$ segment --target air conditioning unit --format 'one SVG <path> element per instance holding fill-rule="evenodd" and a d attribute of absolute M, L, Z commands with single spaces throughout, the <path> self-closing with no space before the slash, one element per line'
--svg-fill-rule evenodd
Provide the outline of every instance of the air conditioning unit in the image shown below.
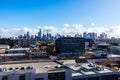
<path fill-rule="evenodd" d="M 25 68 L 23 67 L 21 67 L 20 70 L 25 70 Z"/>
<path fill-rule="evenodd" d="M 15 67 L 15 70 L 18 70 L 19 68 L 20 67 Z"/>
<path fill-rule="evenodd" d="M 13 70 L 13 68 L 9 68 L 9 70 Z"/>
<path fill-rule="evenodd" d="M 50 68 L 50 65 L 45 65 L 44 68 Z"/>
<path fill-rule="evenodd" d="M 95 67 L 95 64 L 90 62 L 88 66 L 91 67 Z"/>
<path fill-rule="evenodd" d="M 104 69 L 104 67 L 102 66 L 98 66 L 95 68 L 99 71 L 103 71 Z"/>
<path fill-rule="evenodd" d="M 30 70 L 28 69 L 33 69 L 33 67 L 29 66 L 25 69 Z"/>

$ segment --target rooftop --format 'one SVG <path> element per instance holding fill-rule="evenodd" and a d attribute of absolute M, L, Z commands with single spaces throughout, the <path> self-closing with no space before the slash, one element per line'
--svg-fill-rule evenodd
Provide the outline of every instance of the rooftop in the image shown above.
<path fill-rule="evenodd" d="M 23 73 L 21 69 L 25 68 L 23 69 L 25 69 L 24 72 L 42 73 L 60 72 L 66 71 L 64 70 L 67 68 L 72 70 L 72 75 L 73 79 L 75 79 L 79 77 L 82 78 L 89 77 L 93 77 L 91 76 L 96 77 L 94 76 L 98 77 L 96 76 L 109 75 L 118 74 L 118 72 L 114 70 L 111 70 L 110 68 L 100 65 L 98 65 L 94 63 L 75 63 L 75 60 L 60 60 L 57 62 L 56 62 L 49 60 L 27 60 L 23 61 L 16 61 L 6 62 L 2 63 L 1 61 L 0 68 L 0 72 L 2 68 L 3 69 L 5 69 L 9 72 L 7 72 L 8 74 L 11 70 L 11 72 L 16 71 L 16 68 L 20 69 L 20 73 Z M 27 71 L 28 66 L 31 70 L 29 71 Z M 67 66 L 63 68 L 62 66 Z M 0 73 L 1 76 L 2 73 L 1 71 Z M 59 65 L 62 64 L 64 65 Z"/>
<path fill-rule="evenodd" d="M 109 75 L 118 74 L 118 72 L 110 69 L 110 68 L 103 66 L 94 64 L 96 65 L 94 66 L 88 66 L 91 64 L 87 63 L 79 63 L 81 64 L 71 65 L 70 64 L 70 68 L 74 70 L 73 74 L 72 72 L 73 79 L 80 77 L 81 78 L 91 77 L 95 76 L 93 77 L 97 76 L 96 77 L 101 75 L 102 76 Z"/>
<path fill-rule="evenodd" d="M 12 48 L 7 50 L 8 51 L 14 51 L 25 50 L 30 50 L 30 48 Z"/>
<path fill-rule="evenodd" d="M 17 68 L 21 69 L 23 66 L 25 69 L 29 66 L 34 68 L 32 69 L 35 69 L 35 73 L 45 73 L 49 71 L 50 72 L 60 71 L 64 71 L 64 69 L 60 68 L 55 68 L 55 66 L 60 66 L 56 63 L 51 61 L 46 61 L 48 60 L 44 61 L 40 60 L 42 61 L 35 60 L 37 61 L 31 61 L 27 60 L 29 61 L 25 60 L 27 61 L 14 61 L 3 63 L 0 64 L 0 67 L 1 69 L 5 69 L 9 70 L 10 68 L 13 69 L 13 70 Z"/>
<path fill-rule="evenodd" d="M 110 69 L 110 68 L 100 65 L 95 64 L 94 61 L 89 61 L 89 63 L 75 63 L 75 60 L 61 60 L 59 61 L 64 62 L 62 63 L 68 67 L 73 70 L 72 76 L 73 75 L 74 76 L 83 75 L 81 76 L 85 75 L 84 76 L 89 75 L 93 75 L 96 76 L 94 75 L 98 76 L 99 74 L 102 75 L 116 74 L 117 74 L 117 71 L 113 70 Z"/>

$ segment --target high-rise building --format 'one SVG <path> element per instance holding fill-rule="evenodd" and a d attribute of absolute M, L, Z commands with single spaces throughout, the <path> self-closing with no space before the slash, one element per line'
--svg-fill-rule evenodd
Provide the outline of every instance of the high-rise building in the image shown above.
<path fill-rule="evenodd" d="M 31 38 L 30 37 L 30 33 L 28 31 L 26 35 L 27 39 Z"/>
<path fill-rule="evenodd" d="M 39 29 L 38 35 L 38 39 L 41 39 L 41 29 Z"/>
<path fill-rule="evenodd" d="M 42 36 L 43 41 L 44 40 L 48 39 L 47 38 L 47 37 L 44 33 Z"/>
<path fill-rule="evenodd" d="M 87 33 L 88 32 L 85 32 L 84 31 L 83 36 L 86 40 L 88 38 Z"/>
<path fill-rule="evenodd" d="M 100 34 L 100 39 L 106 39 L 107 38 L 107 34 L 103 32 Z"/>
<path fill-rule="evenodd" d="M 55 39 L 57 39 L 61 37 L 61 35 L 57 33 L 55 36 Z"/>
<path fill-rule="evenodd" d="M 79 34 L 75 34 L 75 37 L 81 37 L 81 35 Z"/>

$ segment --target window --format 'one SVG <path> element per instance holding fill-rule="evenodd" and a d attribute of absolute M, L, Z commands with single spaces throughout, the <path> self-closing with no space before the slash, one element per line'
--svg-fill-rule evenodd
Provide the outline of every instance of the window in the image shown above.
<path fill-rule="evenodd" d="M 21 74 L 23 75 L 20 75 L 20 80 L 25 80 L 25 74 Z"/>
<path fill-rule="evenodd" d="M 86 80 L 99 80 L 99 77 L 94 77 L 93 78 L 89 78 Z"/>
<path fill-rule="evenodd" d="M 44 78 L 37 78 L 34 80 L 44 80 Z"/>
<path fill-rule="evenodd" d="M 3 76 L 2 79 L 3 80 L 7 80 L 7 76 Z"/>
<path fill-rule="evenodd" d="M 60 72 L 56 73 L 49 73 L 48 76 L 49 80 L 65 80 L 65 72 Z"/>
<path fill-rule="evenodd" d="M 102 80 L 98 78 L 100 77 L 92 77 L 94 78 L 89 78 L 77 79 L 72 79 L 75 80 Z"/>
<path fill-rule="evenodd" d="M 102 80 L 118 80 L 118 75 L 110 75 L 108 76 L 102 76 Z"/>

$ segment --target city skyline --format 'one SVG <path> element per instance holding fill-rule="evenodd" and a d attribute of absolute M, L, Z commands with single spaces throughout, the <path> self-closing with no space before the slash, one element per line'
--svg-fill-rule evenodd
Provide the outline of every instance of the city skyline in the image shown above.
<path fill-rule="evenodd" d="M 68 24 L 64 24 L 61 28 L 57 28 L 54 26 L 46 26 L 42 27 L 38 26 L 35 28 L 26 27 L 18 28 L 11 28 L 7 29 L 9 28 L 4 28 L 0 29 L 0 36 L 4 38 L 17 37 L 20 35 L 23 35 L 27 33 L 28 31 L 30 34 L 31 35 L 38 35 L 39 29 L 43 30 L 42 31 L 42 34 L 45 34 L 46 36 L 47 32 L 51 34 L 53 36 L 57 35 L 57 34 L 68 36 L 66 35 L 74 37 L 75 35 L 76 34 L 83 35 L 84 32 L 91 33 L 97 33 L 98 36 L 103 33 L 107 34 L 108 39 L 109 38 L 113 37 L 118 38 L 120 38 L 119 34 L 120 34 L 119 30 L 120 26 L 120 25 L 114 27 L 114 26 L 109 27 L 111 28 L 101 27 L 91 27 L 87 28 L 80 24 L 74 24 L 72 25 Z"/>
<path fill-rule="evenodd" d="M 112 37 L 111 37 L 107 34 L 103 32 L 99 34 L 98 34 L 94 32 L 88 32 L 78 33 L 72 34 L 74 33 L 70 34 L 62 34 L 56 33 L 55 35 L 50 32 L 51 31 L 47 29 L 45 30 L 39 29 L 39 31 L 35 34 L 31 34 L 29 31 L 24 34 L 21 34 L 17 36 L 10 37 L 10 38 L 17 39 L 26 39 L 26 40 L 30 39 L 34 39 L 38 40 L 36 39 L 40 40 L 38 39 L 49 40 L 53 40 L 57 39 L 61 37 L 75 37 L 79 38 L 92 39 L 94 40 L 99 39 L 113 39 L 114 38 L 114 39 L 118 37 Z M 0 36 L 2 38 L 6 38 L 1 36 Z M 119 40 L 119 37 L 118 38 Z"/>
<path fill-rule="evenodd" d="M 17 36 L 21 34 L 24 34 L 29 31 L 32 34 L 36 34 L 40 28 L 43 30 L 48 30 L 53 34 L 59 33 L 60 34 L 64 34 L 66 35 L 87 32 L 94 32 L 99 34 L 103 32 L 107 33 L 110 37 L 120 37 L 119 35 L 120 33 L 120 22 L 119 24 L 120 16 L 120 1 L 118 0 L 113 1 L 111 0 L 90 0 L 92 1 L 86 0 L 75 0 L 77 1 L 71 0 L 27 0 L 19 0 L 21 1 L 15 0 L 3 0 L 1 1 L 0 2 L 0 35 L 3 36 L 8 37 Z"/>

